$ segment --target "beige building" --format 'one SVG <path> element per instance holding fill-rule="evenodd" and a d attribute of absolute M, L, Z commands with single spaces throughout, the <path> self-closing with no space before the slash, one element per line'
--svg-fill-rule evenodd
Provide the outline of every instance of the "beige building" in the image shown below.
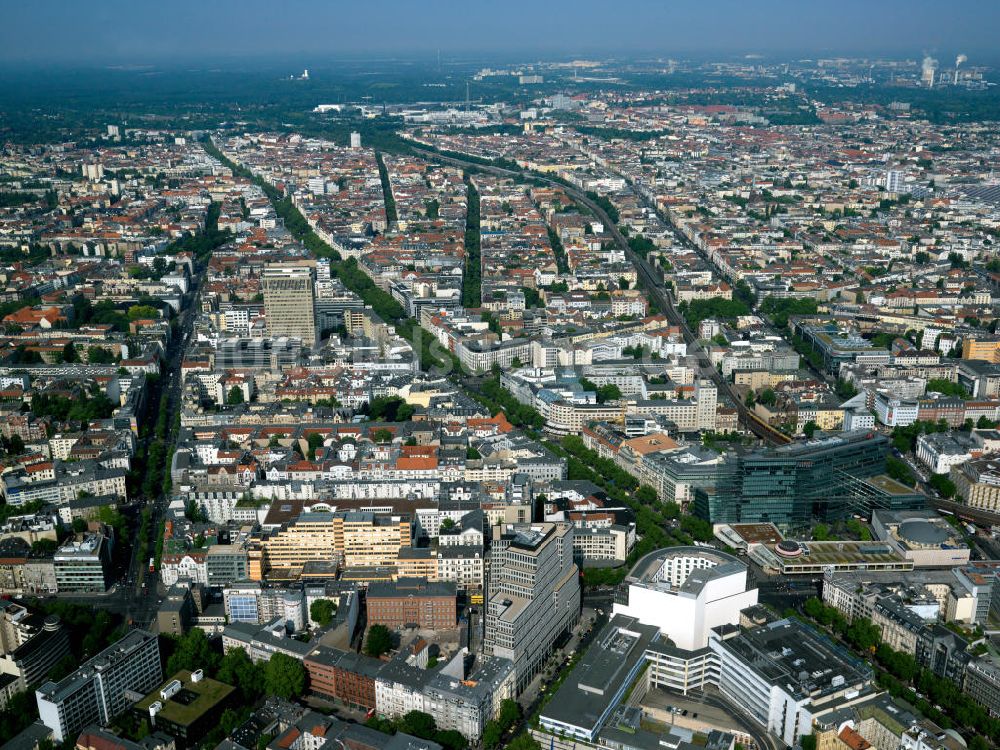
<path fill-rule="evenodd" d="M 962 343 L 962 359 L 983 360 L 995 363 L 1000 362 L 1000 338 L 988 340 L 978 340 L 974 338 L 965 338 Z"/>
<path fill-rule="evenodd" d="M 292 337 L 301 339 L 304 346 L 312 347 L 316 342 L 314 291 L 314 262 L 303 262 L 267 264 L 262 277 L 262 283 L 268 332 L 271 337 Z"/>
<path fill-rule="evenodd" d="M 412 531 L 409 517 L 378 515 L 368 512 L 312 512 L 303 514 L 277 531 L 257 541 L 249 551 L 249 578 L 260 581 L 268 571 L 277 568 L 299 570 L 309 561 L 340 561 L 346 567 L 397 566 L 402 548 L 410 548 L 412 540 Z"/>
<path fill-rule="evenodd" d="M 984 458 L 970 461 L 951 467 L 950 479 L 955 483 L 959 497 L 970 507 L 995 512 L 1000 512 L 1000 460 Z"/>

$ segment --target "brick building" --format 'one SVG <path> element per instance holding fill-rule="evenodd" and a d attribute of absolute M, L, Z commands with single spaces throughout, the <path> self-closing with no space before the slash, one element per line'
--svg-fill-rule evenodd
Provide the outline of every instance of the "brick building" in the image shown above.
<path fill-rule="evenodd" d="M 376 706 L 376 678 L 384 662 L 363 655 L 324 646 L 320 646 L 303 660 L 307 670 L 311 690 L 326 697 L 339 700 L 349 705 L 373 710 Z"/>
<path fill-rule="evenodd" d="M 429 582 L 426 578 L 401 578 L 394 582 L 378 582 L 370 584 L 367 595 L 368 624 L 382 624 L 392 629 L 397 629 L 412 625 L 429 629 L 447 629 L 456 627 L 456 585 L 451 582 Z"/>

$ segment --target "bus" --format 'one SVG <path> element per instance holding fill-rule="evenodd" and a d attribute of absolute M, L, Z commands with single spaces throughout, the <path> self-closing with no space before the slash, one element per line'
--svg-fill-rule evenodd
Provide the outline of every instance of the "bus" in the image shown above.
<path fill-rule="evenodd" d="M 149 560 L 149 572 L 151 573 L 155 573 L 155 562 L 153 557 L 152 556 Z"/>

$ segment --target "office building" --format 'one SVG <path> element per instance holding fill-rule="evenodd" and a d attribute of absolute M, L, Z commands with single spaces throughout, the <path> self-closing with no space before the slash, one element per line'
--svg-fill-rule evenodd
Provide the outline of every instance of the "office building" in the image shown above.
<path fill-rule="evenodd" d="M 45 616 L 15 602 L 0 600 L 0 673 L 14 678 L 14 691 L 27 690 L 30 686 L 40 684 L 48 674 L 70 651 L 68 635 L 57 614 Z"/>
<path fill-rule="evenodd" d="M 634 618 L 616 614 L 602 630 L 564 682 L 543 709 L 539 717 L 539 725 L 547 731 L 587 742 L 594 742 L 611 715 L 646 664 L 645 654 L 650 645 L 662 637 L 656 626 L 641 623 Z"/>
<path fill-rule="evenodd" d="M 964 689 L 970 697 L 985 708 L 994 716 L 1000 716 L 1000 660 L 986 656 L 974 660 L 969 663 L 966 671 Z"/>
<path fill-rule="evenodd" d="M 993 337 L 983 338 L 968 336 L 962 339 L 962 360 L 979 360 L 996 364 L 1000 363 L 1000 337 Z"/>
<path fill-rule="evenodd" d="M 971 508 L 995 512 L 1000 512 L 1000 461 L 994 457 L 986 457 L 972 460 L 951 468 L 950 477 L 957 489 L 958 496 Z"/>
<path fill-rule="evenodd" d="M 226 652 L 234 648 L 242 648 L 254 663 L 266 662 L 276 653 L 281 653 L 301 662 L 313 649 L 315 644 L 302 642 L 290 636 L 285 622 L 277 618 L 276 620 L 262 627 L 253 623 L 231 622 L 224 626 L 222 634 L 223 651 Z"/>
<path fill-rule="evenodd" d="M 694 494 L 694 513 L 713 523 L 772 523 L 782 526 L 805 526 L 816 520 L 832 521 L 844 519 L 855 513 L 866 515 L 876 509 L 906 510 L 923 507 L 925 500 L 923 495 L 884 476 L 886 456 L 889 448 L 889 439 L 878 433 L 860 430 L 743 454 L 729 453 L 724 461 L 715 465 L 715 481 L 711 485 L 703 479 Z"/>
<path fill-rule="evenodd" d="M 222 587 L 232 582 L 245 579 L 248 574 L 248 561 L 246 548 L 240 545 L 226 544 L 216 544 L 209 547 L 205 556 L 205 562 L 207 581 L 207 585 L 211 587 Z"/>
<path fill-rule="evenodd" d="M 929 510 L 891 511 L 875 511 L 872 516 L 872 526 L 878 539 L 887 543 L 905 559 L 912 561 L 915 567 L 956 567 L 969 562 L 971 550 L 961 534 L 941 516 Z"/>
<path fill-rule="evenodd" d="M 54 556 L 54 566 L 57 588 L 60 593 L 101 593 L 107 590 L 111 576 L 111 540 L 100 533 L 86 533 L 81 540 L 72 540 L 58 549 Z"/>
<path fill-rule="evenodd" d="M 308 561 L 342 561 L 345 566 L 354 567 L 396 565 L 401 547 L 410 547 L 412 542 L 412 528 L 409 516 L 396 516 L 357 511 L 339 512 L 305 512 L 256 543 L 249 550 L 249 578 L 259 581 L 271 568 L 300 569 Z"/>
<path fill-rule="evenodd" d="M 192 747 L 218 724 L 219 717 L 226 707 L 234 702 L 236 689 L 228 684 L 205 677 L 201 669 L 194 671 L 182 670 L 152 691 L 132 708 L 137 718 L 147 720 L 157 730 L 174 737 L 179 748 Z"/>
<path fill-rule="evenodd" d="M 639 560 L 619 587 L 612 610 L 613 614 L 633 618 L 644 625 L 654 625 L 680 649 L 695 650 L 706 646 L 711 629 L 721 625 L 738 625 L 741 610 L 757 604 L 757 588 L 748 590 L 747 565 L 731 555 L 706 547 L 677 547 L 653 551 Z"/>
<path fill-rule="evenodd" d="M 145 694 L 162 681 L 162 674 L 157 636 L 142 630 L 133 630 L 120 640 L 95 656 L 74 672 L 57 683 L 48 681 L 35 691 L 40 720 L 52 730 L 54 739 L 60 743 L 91 723 L 108 724 L 131 705 L 130 694 Z"/>
<path fill-rule="evenodd" d="M 454 583 L 444 582 L 429 582 L 424 578 L 400 578 L 394 582 L 374 582 L 369 585 L 366 598 L 368 625 L 381 624 L 391 629 L 401 629 L 407 627 L 415 627 L 434 630 L 455 628 L 457 624 L 456 587 Z"/>
<path fill-rule="evenodd" d="M 535 524 L 505 524 L 494 528 L 490 557 L 489 598 L 486 611 L 484 653 L 506 658 L 513 662 L 516 676 L 516 688 L 519 693 L 542 666 L 556 639 L 578 620 L 580 605 L 579 569 L 573 561 L 573 527 L 564 523 L 539 523 Z"/>
<path fill-rule="evenodd" d="M 789 746 L 795 746 L 802 736 L 812 733 L 813 715 L 857 696 L 870 689 L 874 672 L 870 666 L 799 621 L 784 619 L 733 635 L 721 629 L 712 632 L 709 643 L 719 662 L 719 691 Z"/>
<path fill-rule="evenodd" d="M 304 346 L 310 347 L 316 344 L 314 266 L 304 263 L 268 264 L 264 270 L 261 280 L 269 335 L 273 338 L 287 337 L 300 339 Z"/>

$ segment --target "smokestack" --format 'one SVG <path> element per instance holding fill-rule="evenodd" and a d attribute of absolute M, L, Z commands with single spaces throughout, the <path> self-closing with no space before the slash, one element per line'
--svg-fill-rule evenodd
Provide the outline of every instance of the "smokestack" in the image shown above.
<path fill-rule="evenodd" d="M 959 80 L 959 68 L 961 64 L 965 62 L 969 58 L 964 54 L 959 54 L 956 59 L 955 63 L 954 80 L 954 84 L 957 85 Z"/>

